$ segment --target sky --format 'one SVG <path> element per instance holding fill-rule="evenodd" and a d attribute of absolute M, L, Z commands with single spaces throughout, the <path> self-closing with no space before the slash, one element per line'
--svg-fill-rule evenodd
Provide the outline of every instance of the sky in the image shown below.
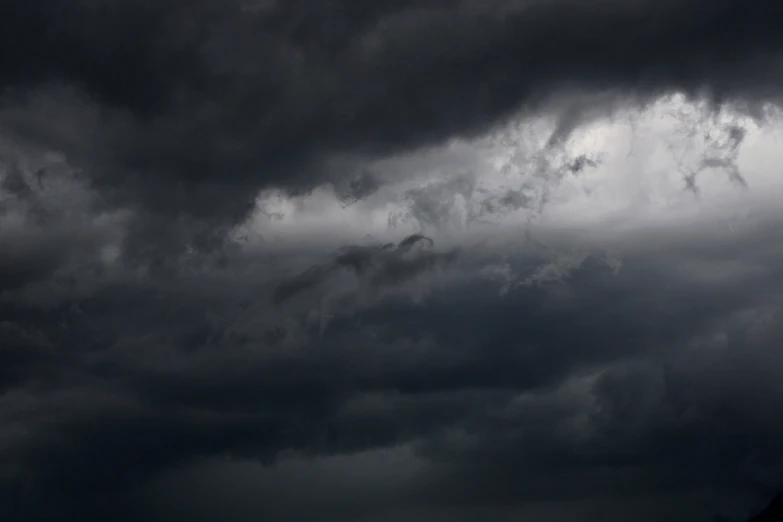
<path fill-rule="evenodd" d="M 622 522 L 743 522 L 783 487 L 783 182 L 783 8 L 777 0 L 29 0 L 0 0 L 0 196 L 0 521 L 247 522 Z"/>

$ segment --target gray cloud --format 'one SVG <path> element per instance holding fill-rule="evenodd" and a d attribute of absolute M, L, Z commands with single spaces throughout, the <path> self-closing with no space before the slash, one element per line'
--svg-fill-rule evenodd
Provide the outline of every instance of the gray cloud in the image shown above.
<path fill-rule="evenodd" d="M 599 155 L 567 155 L 562 143 L 581 125 L 627 104 L 643 105 L 674 91 L 755 112 L 780 101 L 783 11 L 772 1 L 492 1 L 265 2 L 0 0 L 0 146 L 0 519 L 13 521 L 302 520 L 641 520 L 704 521 L 719 513 L 741 521 L 783 482 L 781 403 L 781 243 L 779 219 L 716 234 L 717 225 L 630 234 L 613 242 L 581 238 L 543 249 L 512 234 L 454 249 L 438 236 L 455 220 L 473 221 L 547 203 L 549 182 L 586 174 L 601 163 Z M 326 255 L 313 239 L 302 246 L 273 239 L 251 247 L 228 239 L 229 230 L 249 216 L 262 188 L 300 194 L 328 182 L 345 205 L 370 197 L 397 173 L 415 182 L 417 168 L 437 171 L 439 179 L 427 186 L 406 185 L 403 214 L 438 241 L 416 234 L 393 243 L 348 246 Z M 399 154 L 482 134 L 510 118 L 535 113 L 555 116 L 554 131 L 539 151 L 524 151 L 506 162 L 543 183 L 485 192 L 474 181 L 470 153 L 410 160 Z M 693 190 L 702 171 L 723 170 L 736 184 L 745 184 L 739 163 L 746 130 L 731 122 L 713 125 L 685 178 Z M 623 263 L 597 255 L 609 248 Z"/>
<path fill-rule="evenodd" d="M 557 96 L 578 92 L 584 103 L 568 104 L 559 136 L 580 123 L 583 106 L 595 112 L 595 101 L 583 93 L 609 91 L 623 98 L 646 100 L 666 92 L 708 93 L 716 102 L 737 101 L 747 105 L 780 99 L 778 71 L 781 57 L 780 13 L 775 2 L 726 0 L 715 2 L 607 2 L 597 5 L 566 0 L 478 2 L 332 2 L 321 5 L 301 1 L 269 4 L 252 9 L 243 2 L 178 1 L 58 2 L 37 0 L 21 4 L 8 0 L 0 3 L 1 32 L 10 50 L 3 59 L 3 108 L 0 123 L 5 134 L 66 153 L 71 164 L 83 170 L 114 204 L 134 206 L 157 217 L 138 225 L 129 249 L 137 253 L 149 241 L 157 248 L 214 247 L 228 226 L 247 216 L 259 188 L 307 189 L 342 174 L 330 170 L 322 160 L 341 154 L 378 155 L 439 143 L 451 137 L 476 135 L 519 110 L 537 110 Z"/>
<path fill-rule="evenodd" d="M 376 516 L 382 521 L 426 515 L 452 520 L 449 509 L 460 509 L 469 520 L 562 510 L 573 520 L 623 520 L 642 509 L 644 495 L 670 496 L 677 516 L 707 517 L 709 509 L 741 514 L 755 494 L 773 488 L 782 475 L 776 442 L 783 429 L 772 414 L 781 398 L 775 349 L 779 342 L 779 265 L 771 228 L 744 239 L 757 250 L 745 261 L 757 268 L 707 282 L 704 271 L 737 259 L 737 240 L 709 243 L 698 238 L 657 256 L 655 244 L 627 251 L 624 268 L 617 273 L 588 257 L 557 285 L 518 286 L 499 297 L 500 287 L 474 275 L 483 255 L 468 251 L 454 268 L 459 273 L 417 302 L 398 294 L 364 302 L 317 334 L 306 329 L 306 309 L 291 309 L 288 316 L 275 318 L 272 305 L 238 306 L 242 295 L 273 296 L 274 286 L 246 270 L 259 260 L 235 258 L 225 270 L 165 280 L 105 282 L 85 296 L 79 293 L 48 309 L 20 301 L 3 304 L 4 357 L 2 416 L 2 488 L 9 519 L 24 521 L 45 517 L 66 520 L 117 515 L 122 520 L 188 519 L 179 500 L 199 490 L 198 508 L 205 520 L 222 519 L 236 509 L 215 504 L 227 491 L 209 480 L 212 459 L 231 458 L 221 469 L 236 483 L 281 481 L 279 498 L 267 500 L 276 521 L 301 520 L 314 515 L 305 506 L 294 508 L 290 499 L 333 484 L 334 495 L 325 511 L 336 520 Z M 398 478 L 378 478 L 368 500 L 356 504 L 350 492 L 352 462 L 364 462 L 367 476 L 377 476 L 383 451 L 410 447 L 409 465 Z M 383 262 L 413 253 L 424 239 L 416 235 L 390 247 L 347 251 L 343 264 L 371 277 L 397 277 Z M 349 476 L 301 483 L 284 477 L 292 457 L 305 475 L 318 472 L 320 458 L 336 459 Z M 507 258 L 517 273 L 534 273 L 549 260 L 523 254 Z M 704 489 L 729 495 L 707 507 L 688 496 Z M 249 499 L 256 493 L 238 485 L 250 507 L 236 518 L 261 516 L 265 508 Z M 239 328 L 235 311 L 252 311 L 250 324 Z"/>
<path fill-rule="evenodd" d="M 435 252 L 422 248 L 420 244 L 429 244 L 431 248 L 434 244 L 431 238 L 417 234 L 409 236 L 396 245 L 392 244 L 365 246 L 354 246 L 342 248 L 329 263 L 312 266 L 295 277 L 282 281 L 276 289 L 274 295 L 275 302 L 281 304 L 296 295 L 320 285 L 340 271 L 347 270 L 352 272 L 372 287 L 386 287 L 401 284 L 428 271 L 449 265 L 457 259 L 459 251 Z"/>

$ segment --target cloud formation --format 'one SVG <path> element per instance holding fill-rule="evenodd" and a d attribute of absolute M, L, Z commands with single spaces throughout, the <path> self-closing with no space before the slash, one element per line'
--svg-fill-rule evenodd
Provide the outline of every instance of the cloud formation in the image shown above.
<path fill-rule="evenodd" d="M 724 501 L 713 499 L 715 510 L 747 509 L 747 493 L 772 490 L 781 476 L 777 418 L 779 326 L 779 245 L 763 230 L 743 240 L 750 246 L 763 236 L 767 245 L 730 271 L 705 279 L 705 274 L 735 262 L 732 237 L 717 244 L 692 235 L 688 244 L 656 256 L 654 242 L 625 243 L 624 266 L 617 272 L 588 256 L 556 283 L 515 287 L 501 296 L 501 284 L 489 282 L 474 268 L 484 263 L 481 252 L 467 253 L 455 268 L 462 275 L 434 287 L 423 301 L 397 294 L 363 303 L 318 332 L 308 328 L 308 306 L 291 309 L 286 323 L 278 323 L 267 300 L 235 305 L 242 295 L 272 295 L 273 288 L 246 269 L 242 259 L 208 276 L 142 283 L 131 278 L 104 283 L 88 297 L 73 296 L 48 310 L 16 300 L 3 304 L 4 364 L 2 399 L 4 507 L 10 520 L 116 518 L 188 520 L 196 509 L 207 520 L 257 518 L 268 509 L 281 521 L 306 519 L 315 515 L 293 500 L 296 495 L 311 498 L 337 521 L 373 515 L 384 521 L 416 516 L 452 520 L 449 509 L 463 510 L 468 520 L 533 513 L 542 502 L 556 502 L 573 520 L 624 519 L 644 505 L 646 495 L 668 495 L 686 517 L 700 504 L 687 497 L 699 490 L 730 492 Z M 345 262 L 370 278 L 395 276 L 392 266 L 425 239 L 414 236 L 386 249 L 350 250 Z M 535 275 L 549 260 L 523 251 L 507 258 L 517 273 Z M 401 452 L 390 477 L 378 475 L 386 452 Z M 249 511 L 219 505 L 223 494 L 250 504 Z M 353 488 L 375 488 L 366 502 L 354 505 Z M 270 498 L 249 485 L 279 482 Z M 331 501 L 316 491 L 336 487 Z M 239 325 L 238 309 L 252 320 Z"/>
<path fill-rule="evenodd" d="M 349 270 L 362 279 L 370 286 L 375 288 L 399 285 L 429 270 L 444 267 L 454 262 L 459 254 L 458 250 L 440 253 L 422 250 L 421 244 L 434 245 L 432 239 L 421 235 L 410 235 L 396 245 L 391 244 L 368 246 L 355 246 L 342 248 L 330 263 L 312 266 L 302 273 L 281 283 L 275 290 L 274 299 L 276 303 L 281 304 L 295 295 L 322 284 L 339 270 Z"/>
<path fill-rule="evenodd" d="M 672 91 L 754 106 L 780 98 L 779 71 L 783 41 L 778 30 L 782 16 L 775 2 L 726 0 L 711 2 L 609 1 L 591 5 L 570 0 L 477 2 L 389 1 L 366 3 L 342 0 L 317 6 L 311 2 L 112 1 L 59 3 L 37 0 L 21 4 L 8 0 L 0 4 L 1 32 L 9 52 L 3 57 L 3 108 L 0 121 L 3 133 L 64 154 L 115 204 L 136 207 L 146 215 L 133 234 L 159 248 L 211 247 L 225 232 L 225 228 L 247 216 L 260 189 L 274 187 L 300 191 L 346 175 L 328 168 L 329 157 L 383 154 L 440 143 L 451 138 L 477 135 L 519 111 L 554 109 L 566 99 L 562 134 L 596 110 L 591 94 L 612 93 L 616 103 L 644 101 Z M 143 244 L 131 244 L 129 250 L 145 250 Z"/>
<path fill-rule="evenodd" d="M 781 356 L 783 328 L 779 154 L 783 9 L 771 1 L 577 0 L 420 1 L 0 0 L 0 147 L 0 519 L 13 522 L 128 521 L 439 521 L 566 520 L 578 522 L 744 520 L 783 484 Z"/>

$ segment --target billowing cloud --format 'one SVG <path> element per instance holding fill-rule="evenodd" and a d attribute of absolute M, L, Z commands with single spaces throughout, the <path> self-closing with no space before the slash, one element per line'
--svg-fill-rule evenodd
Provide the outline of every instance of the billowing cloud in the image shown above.
<path fill-rule="evenodd" d="M 384 154 L 441 143 L 451 138 L 477 135 L 518 112 L 565 108 L 556 136 L 562 136 L 605 107 L 677 91 L 755 107 L 780 99 L 779 68 L 783 44 L 778 29 L 781 15 L 774 1 L 663 2 L 614 0 L 595 5 L 568 0 L 476 2 L 331 2 L 321 5 L 305 2 L 117 1 L 58 4 L 45 0 L 20 3 L 8 0 L 0 4 L 1 32 L 9 50 L 3 59 L 3 106 L 0 123 L 4 135 L 65 154 L 114 204 L 139 208 L 147 219 L 135 226 L 129 248 L 134 256 L 151 241 L 156 249 L 213 248 L 228 227 L 247 217 L 259 189 L 276 187 L 299 191 L 346 175 L 328 167 L 329 157 Z"/>
<path fill-rule="evenodd" d="M 449 509 L 462 509 L 476 518 L 534 512 L 553 501 L 576 520 L 593 520 L 589 510 L 615 503 L 617 521 L 645 504 L 645 495 L 669 496 L 686 513 L 693 513 L 695 491 L 730 491 L 731 495 L 711 507 L 729 512 L 748 508 L 747 494 L 774 488 L 780 475 L 775 404 L 780 401 L 775 350 L 779 342 L 779 245 L 764 227 L 743 237 L 748 246 L 765 244 L 739 263 L 730 246 L 743 244 L 731 238 L 715 243 L 697 235 L 662 255 L 646 237 L 625 243 L 623 268 L 614 271 L 598 257 L 587 256 L 555 282 L 515 286 L 504 294 L 477 269 L 485 263 L 483 252 L 465 252 L 453 275 L 416 301 L 400 293 L 365 302 L 348 315 L 337 315 L 326 331 L 310 331 L 306 308 L 292 309 L 286 323 L 275 322 L 272 303 L 238 303 L 243 295 L 272 295 L 273 288 L 238 261 L 210 275 L 141 284 L 133 279 L 120 280 L 46 310 L 17 301 L 4 305 L 4 390 L 0 403 L 3 420 L 3 486 L 11 519 L 115 515 L 188 517 L 194 505 L 210 517 L 258 517 L 267 506 L 283 521 L 314 516 L 293 497 L 321 498 L 335 518 L 432 516 L 450 520 Z M 391 277 L 383 270 L 424 239 L 415 236 L 387 248 L 359 251 L 359 272 L 369 277 Z M 506 256 L 516 273 L 533 275 L 552 262 L 533 250 Z M 376 475 L 386 450 L 407 453 L 398 475 Z M 275 499 L 256 504 L 254 490 L 269 481 L 281 483 Z M 210 502 L 232 494 L 251 511 Z M 352 488 L 374 488 L 365 502 L 354 504 Z M 222 472 L 236 492 L 210 481 Z M 236 313 L 249 312 L 249 324 L 238 324 Z M 335 497 L 329 500 L 316 490 L 333 487 Z"/>
<path fill-rule="evenodd" d="M 778 179 L 783 11 L 773 1 L 563 0 L 317 2 L 140 0 L 0 2 L 0 159 L 0 519 L 15 522 L 234 520 L 306 521 L 539 520 L 744 521 L 783 485 L 782 360 L 781 185 Z"/>

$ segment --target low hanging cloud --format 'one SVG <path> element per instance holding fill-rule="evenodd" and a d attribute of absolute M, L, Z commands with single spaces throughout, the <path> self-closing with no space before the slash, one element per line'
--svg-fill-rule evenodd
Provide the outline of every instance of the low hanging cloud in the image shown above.
<path fill-rule="evenodd" d="M 12 522 L 168 521 L 469 521 L 533 520 L 678 522 L 745 521 L 783 485 L 781 356 L 783 289 L 779 162 L 783 10 L 773 1 L 618 0 L 380 1 L 0 0 L 0 162 L 0 520 Z"/>
<path fill-rule="evenodd" d="M 232 516 L 249 520 L 265 512 L 252 484 L 279 483 L 279 492 L 263 502 L 281 521 L 306 519 L 314 514 L 292 498 L 309 497 L 334 520 L 425 515 L 449 521 L 458 508 L 476 520 L 546 510 L 539 502 L 555 502 L 574 520 L 621 520 L 644 511 L 644 495 L 667 496 L 682 515 L 705 511 L 739 513 L 754 506 L 748 496 L 773 489 L 780 474 L 774 406 L 781 400 L 777 380 L 779 249 L 768 229 L 746 230 L 743 242 L 750 248 L 766 243 L 742 264 L 731 252 L 742 245 L 729 237 L 716 244 L 697 234 L 664 253 L 646 238 L 624 243 L 624 268 L 616 274 L 588 258 L 560 282 L 514 287 L 500 296 L 500 285 L 464 268 L 482 261 L 483 253 L 466 251 L 460 276 L 433 288 L 423 303 L 393 298 L 366 301 L 315 337 L 304 332 L 281 345 L 266 330 L 239 329 L 229 313 L 240 294 L 273 295 L 274 288 L 248 277 L 239 264 L 209 277 L 107 283 L 91 295 L 48 310 L 16 303 L 3 305 L 3 330 L 15 344 L 7 354 L 0 408 L 3 421 L 3 508 L 10 520 L 82 520 L 96 517 L 189 519 L 193 505 L 209 520 Z M 391 247 L 352 251 L 341 264 L 379 281 L 397 280 L 396 264 L 423 247 L 424 238 L 414 236 Z M 375 475 L 386 451 L 407 455 L 399 476 Z M 506 257 L 518 272 L 540 266 L 540 257 L 509 250 Z M 319 476 L 322 459 L 337 459 L 345 478 Z M 227 490 L 213 481 L 217 469 L 235 487 L 231 507 L 220 504 Z M 728 494 L 708 505 L 687 496 L 704 489 Z M 367 502 L 354 504 L 349 490 L 376 487 Z M 300 466 L 305 485 L 287 477 L 288 466 Z M 317 489 L 334 486 L 334 498 L 318 500 Z M 262 325 L 272 308 L 255 310 Z"/>

